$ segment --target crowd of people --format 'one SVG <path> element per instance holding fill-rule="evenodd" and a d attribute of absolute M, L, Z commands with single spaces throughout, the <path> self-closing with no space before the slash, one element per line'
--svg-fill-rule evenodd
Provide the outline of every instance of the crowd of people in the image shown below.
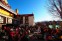
<path fill-rule="evenodd" d="M 26 27 L 22 26 L 21 27 L 19 26 L 3 26 L 0 30 L 0 41 L 4 41 L 2 40 L 9 41 L 29 41 L 35 39 L 40 39 L 46 41 L 62 41 L 62 31 L 58 28 L 54 29 L 53 27 L 52 29 L 45 25 L 43 26 L 38 27 L 36 26 L 29 26 L 31 27 L 27 26 Z"/>

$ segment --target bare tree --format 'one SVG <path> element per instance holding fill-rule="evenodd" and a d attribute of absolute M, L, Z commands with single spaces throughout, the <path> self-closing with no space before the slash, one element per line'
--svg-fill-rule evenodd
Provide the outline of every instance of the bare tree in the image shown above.
<path fill-rule="evenodd" d="M 55 16 L 61 18 L 62 20 L 62 0 L 48 0 L 49 2 L 49 8 L 48 8 L 50 12 L 51 13 Z"/>

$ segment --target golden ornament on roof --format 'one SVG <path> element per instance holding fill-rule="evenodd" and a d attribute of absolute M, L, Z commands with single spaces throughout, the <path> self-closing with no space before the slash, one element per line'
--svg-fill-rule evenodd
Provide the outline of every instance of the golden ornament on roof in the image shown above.
<path fill-rule="evenodd" d="M 8 4 L 7 0 L 4 0 L 6 4 L 7 2 Z"/>

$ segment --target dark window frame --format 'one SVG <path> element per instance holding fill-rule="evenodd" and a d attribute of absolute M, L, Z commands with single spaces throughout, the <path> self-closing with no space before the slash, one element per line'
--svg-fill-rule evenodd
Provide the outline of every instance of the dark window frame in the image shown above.
<path fill-rule="evenodd" d="M 3 19 L 3 23 L 0 23 L 1 24 L 5 24 L 6 22 L 6 17 L 4 17 L 0 15 Z"/>

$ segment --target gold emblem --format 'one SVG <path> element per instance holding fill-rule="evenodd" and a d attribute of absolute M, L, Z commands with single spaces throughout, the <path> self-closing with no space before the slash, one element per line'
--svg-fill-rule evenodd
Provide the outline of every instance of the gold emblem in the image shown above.
<path fill-rule="evenodd" d="M 8 4 L 7 0 L 4 0 L 6 4 Z"/>

